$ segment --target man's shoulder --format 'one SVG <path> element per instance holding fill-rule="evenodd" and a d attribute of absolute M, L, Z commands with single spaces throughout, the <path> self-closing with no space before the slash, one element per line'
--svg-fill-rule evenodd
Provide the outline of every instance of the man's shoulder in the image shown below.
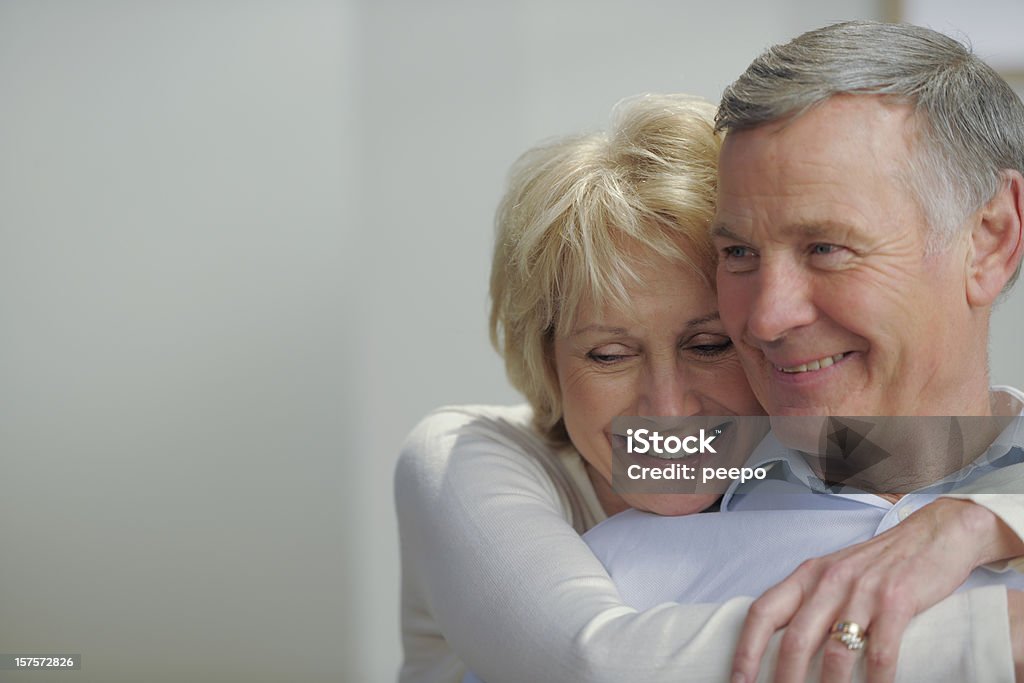
<path fill-rule="evenodd" d="M 993 385 L 990 390 L 992 401 L 993 412 L 998 415 L 1024 415 L 1024 391 L 1012 386 L 1006 385 Z"/>

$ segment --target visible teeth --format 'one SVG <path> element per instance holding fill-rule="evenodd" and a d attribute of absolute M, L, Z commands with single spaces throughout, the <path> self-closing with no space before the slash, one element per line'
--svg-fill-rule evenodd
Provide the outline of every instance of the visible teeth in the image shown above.
<path fill-rule="evenodd" d="M 664 460 L 679 460 L 693 457 L 692 455 L 684 452 L 676 453 L 675 454 L 666 452 L 659 453 L 653 451 L 653 449 L 644 455 Z"/>
<path fill-rule="evenodd" d="M 841 360 L 845 356 L 845 352 L 813 361 L 812 362 L 791 367 L 775 366 L 778 370 L 785 373 L 792 374 L 814 371 L 832 366 L 835 363 Z"/>

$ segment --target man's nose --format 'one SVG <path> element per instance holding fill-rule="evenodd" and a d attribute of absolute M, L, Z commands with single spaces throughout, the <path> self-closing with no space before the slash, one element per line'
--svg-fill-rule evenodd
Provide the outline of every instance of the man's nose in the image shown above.
<path fill-rule="evenodd" d="M 762 263 L 753 285 L 758 289 L 753 297 L 746 327 L 751 338 L 750 342 L 768 344 L 782 340 L 790 331 L 810 324 L 815 318 L 815 307 L 811 294 L 811 288 L 808 275 L 796 264 L 785 262 Z"/>
<path fill-rule="evenodd" d="M 688 382 L 685 371 L 679 368 L 656 368 L 646 373 L 638 407 L 638 414 L 646 416 L 687 416 L 699 413 L 702 407 L 699 393 L 693 390 L 692 383 Z"/>

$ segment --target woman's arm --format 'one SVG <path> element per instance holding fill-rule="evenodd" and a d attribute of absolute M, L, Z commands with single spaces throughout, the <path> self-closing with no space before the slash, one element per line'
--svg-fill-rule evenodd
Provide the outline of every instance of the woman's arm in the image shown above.
<path fill-rule="evenodd" d="M 982 490 L 988 492 L 951 494 L 943 499 L 972 501 L 992 514 L 988 518 L 989 530 L 985 536 L 988 547 L 984 549 L 988 556 L 994 558 L 985 563 L 986 567 L 995 571 L 1003 571 L 1009 569 L 1024 570 L 1024 505 L 1024 486 L 1022 466 L 1013 466 L 1013 474 L 1003 471 L 998 472 L 1002 475 L 981 481 Z M 1003 493 L 995 492 L 1005 488 Z"/>
<path fill-rule="evenodd" d="M 777 681 L 796 680 L 811 655 L 812 634 L 821 632 L 821 615 L 860 613 L 865 627 L 869 622 L 874 642 L 867 658 L 871 680 L 888 681 L 895 675 L 897 643 L 909 619 L 955 590 L 970 571 L 983 565 L 995 570 L 1020 567 L 1024 546 L 1024 465 L 1018 464 L 997 469 L 923 507 L 894 528 L 869 541 L 812 561 L 754 602 L 736 653 L 736 669 L 748 680 L 752 680 L 768 637 L 778 629 L 788 626 L 788 635 L 782 642 Z M 829 654 L 825 672 L 840 681 L 857 657 L 832 640 L 825 645 Z M 1010 604 L 1016 666 L 1022 667 L 1021 597 L 1015 591 Z"/>
<path fill-rule="evenodd" d="M 727 674 L 728 659 L 708 656 L 708 643 L 687 643 L 703 624 L 728 623 L 721 631 L 734 634 L 728 643 L 712 645 L 725 651 L 733 644 L 750 599 L 741 599 L 723 606 L 684 607 L 672 604 L 641 613 L 624 605 L 608 575 L 565 516 L 568 505 L 555 483 L 536 458 L 482 420 L 464 419 L 459 413 L 441 412 L 428 417 L 410 436 L 396 469 L 396 496 L 406 584 L 403 611 L 420 599 L 436 621 L 444 638 L 462 661 L 489 683 L 531 680 L 631 680 L 641 673 L 650 680 L 678 680 L 680 669 L 673 662 L 692 668 L 698 679 L 719 680 Z"/>
<path fill-rule="evenodd" d="M 813 656 L 824 646 L 823 681 L 845 681 L 864 656 L 870 681 L 893 681 L 906 650 L 900 647 L 912 618 L 952 594 L 975 568 L 1022 552 L 1020 539 L 992 512 L 971 502 L 941 498 L 920 508 L 897 526 L 869 540 L 805 562 L 787 578 L 767 591 L 751 605 L 735 656 L 735 681 L 755 681 L 765 647 L 778 629 L 787 628 L 777 659 L 776 682 L 803 681 Z M 832 624 L 837 620 L 853 621 L 869 631 L 868 646 L 864 653 L 849 650 L 842 644 L 826 637 Z"/>
<path fill-rule="evenodd" d="M 645 681 L 728 680 L 734 651 L 750 599 L 738 598 L 719 605 L 684 605 L 668 603 L 640 612 L 624 604 L 607 573 L 567 520 L 563 495 L 535 459 L 519 451 L 514 443 L 458 414 L 440 412 L 428 418 L 411 434 L 396 471 L 396 497 L 403 553 L 403 627 L 408 656 L 430 638 L 444 638 L 460 660 L 490 683 L 528 680 Z M 1013 680 L 1005 589 L 989 587 L 954 596 L 914 620 L 904 639 L 899 665 L 905 680 L 934 680 L 938 677 L 983 680 Z M 409 680 L 458 680 L 462 670 L 449 668 L 446 672 L 408 669 Z M 763 674 L 768 675 L 779 637 L 770 641 Z M 421 626 L 434 619 L 438 633 Z"/>

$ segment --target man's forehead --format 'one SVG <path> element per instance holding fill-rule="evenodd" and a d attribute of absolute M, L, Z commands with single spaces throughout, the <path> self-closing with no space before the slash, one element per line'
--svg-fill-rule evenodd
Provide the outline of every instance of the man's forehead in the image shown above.
<path fill-rule="evenodd" d="M 843 237 L 881 219 L 879 211 L 890 213 L 884 220 L 918 218 L 909 203 L 916 203 L 909 184 L 913 112 L 910 107 L 878 96 L 835 96 L 800 116 L 729 134 L 721 154 L 718 209 L 713 225 L 714 236 L 744 238 L 750 223 L 769 223 L 778 237 L 831 238 Z"/>
<path fill-rule="evenodd" d="M 859 226 L 841 221 L 825 219 L 818 221 L 796 221 L 776 226 L 772 233 L 772 239 L 791 240 L 801 242 L 813 241 L 848 242 L 856 239 L 861 236 Z M 712 238 L 730 240 L 751 241 L 750 225 L 729 223 L 728 218 L 718 215 L 712 225 L 711 232 Z"/>
<path fill-rule="evenodd" d="M 728 132 L 721 153 L 724 161 L 731 156 L 759 153 L 776 154 L 784 159 L 812 157 L 817 152 L 823 153 L 835 148 L 850 145 L 890 154 L 906 151 L 916 136 L 916 115 L 912 106 L 888 96 L 843 94 L 833 96 L 799 113 L 747 129 Z"/>

